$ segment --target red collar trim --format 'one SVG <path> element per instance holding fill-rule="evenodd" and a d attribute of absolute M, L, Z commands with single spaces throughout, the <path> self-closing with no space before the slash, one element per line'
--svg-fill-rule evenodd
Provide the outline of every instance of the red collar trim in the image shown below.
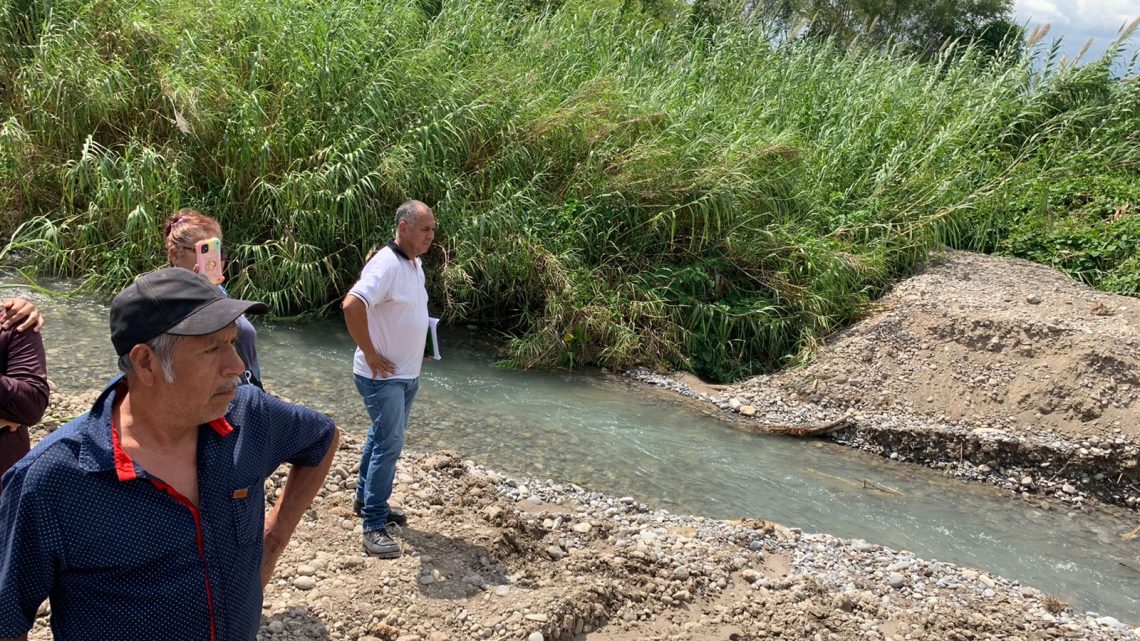
<path fill-rule="evenodd" d="M 115 422 L 114 416 L 112 413 L 111 430 L 112 442 L 116 474 L 119 481 L 124 482 L 136 479 L 138 476 L 132 459 L 128 453 L 122 448 L 118 427 Z"/>
<path fill-rule="evenodd" d="M 234 429 L 231 424 L 229 424 L 227 420 L 224 416 L 210 422 L 209 425 L 215 432 L 219 436 L 224 437 L 232 433 Z"/>
<path fill-rule="evenodd" d="M 116 476 L 121 483 L 138 478 L 132 458 L 122 447 L 118 426 L 115 419 L 115 411 L 116 403 L 113 401 L 111 415 L 111 434 Z M 114 390 L 115 401 L 119 400 L 127 392 L 127 385 L 125 379 Z"/>
<path fill-rule="evenodd" d="M 139 478 L 132 457 L 122 448 L 119 430 L 112 411 L 111 426 L 111 433 L 116 475 L 120 482 L 130 481 Z M 224 416 L 209 422 L 209 426 L 220 436 L 224 437 L 232 433 L 234 429 Z M 126 389 L 126 384 L 122 383 L 115 391 L 116 396 L 120 396 Z"/>

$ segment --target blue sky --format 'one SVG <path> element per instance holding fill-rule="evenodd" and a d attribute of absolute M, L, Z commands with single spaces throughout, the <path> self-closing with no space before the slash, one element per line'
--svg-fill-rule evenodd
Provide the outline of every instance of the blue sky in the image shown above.
<path fill-rule="evenodd" d="M 1062 51 L 1070 57 L 1075 56 L 1089 38 L 1093 38 L 1093 43 L 1084 59 L 1098 57 L 1106 49 L 1122 26 L 1133 19 L 1140 17 L 1140 0 L 1015 0 L 1014 21 L 1020 24 L 1026 24 L 1030 33 L 1036 25 L 1047 22 L 1052 24 L 1047 40 L 1062 37 Z M 1130 39 L 1130 52 L 1135 52 L 1140 41 L 1140 29 Z"/>

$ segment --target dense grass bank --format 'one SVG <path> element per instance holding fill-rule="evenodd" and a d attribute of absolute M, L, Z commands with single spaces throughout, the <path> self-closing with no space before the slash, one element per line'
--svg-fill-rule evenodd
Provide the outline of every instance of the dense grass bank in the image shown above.
<path fill-rule="evenodd" d="M 1042 49 L 1023 59 L 998 61 L 960 50 L 932 64 L 897 55 L 804 42 L 773 46 L 759 30 L 736 20 L 638 14 L 616 2 L 574 0 L 537 14 L 522 3 L 340 0 L 21 0 L 7 4 L 0 53 L 4 117 L 0 137 L 0 232 L 14 234 L 10 251 L 50 274 L 89 274 L 91 287 L 113 289 L 162 261 L 159 221 L 178 206 L 194 206 L 223 219 L 232 256 L 231 292 L 268 301 L 282 315 L 324 309 L 350 286 L 369 251 L 386 240 L 395 204 L 412 196 L 435 206 L 441 226 L 429 260 L 433 300 L 448 317 L 486 323 L 513 332 L 511 359 L 518 365 L 673 363 L 720 380 L 778 365 L 854 318 L 888 285 L 940 244 L 1019 254 L 1058 265 L 1095 285 L 1132 295 L 1139 291 L 1140 89 L 1126 60 L 1109 58 L 1078 68 L 1062 68 Z"/>

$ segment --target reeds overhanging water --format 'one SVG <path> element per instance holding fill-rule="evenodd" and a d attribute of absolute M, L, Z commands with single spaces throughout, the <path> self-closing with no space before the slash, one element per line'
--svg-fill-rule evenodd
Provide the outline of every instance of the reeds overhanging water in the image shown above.
<path fill-rule="evenodd" d="M 1140 291 L 1140 84 L 1135 81 L 1136 59 L 1120 55 L 1135 23 L 1104 58 L 1074 67 L 1045 45 L 997 58 L 964 45 L 948 46 L 931 62 L 890 50 L 807 41 L 774 43 L 761 28 L 733 17 L 697 24 L 679 15 L 651 16 L 605 0 L 573 0 L 543 8 L 518 2 L 235 0 L 22 0 L 6 4 L 0 36 L 0 231 L 12 240 L 1 254 L 53 275 L 87 275 L 91 288 L 109 291 L 162 262 L 159 221 L 179 206 L 194 206 L 222 219 L 228 234 L 231 292 L 269 302 L 278 314 L 319 313 L 346 292 L 370 250 L 387 240 L 396 204 L 412 196 L 431 203 L 439 216 L 438 246 L 428 257 L 432 298 L 449 318 L 482 322 L 513 333 L 508 360 L 519 366 L 674 364 L 720 381 L 786 363 L 861 314 L 879 293 L 941 245 L 1010 253 L 1056 265 L 1098 287 L 1133 295 Z"/>

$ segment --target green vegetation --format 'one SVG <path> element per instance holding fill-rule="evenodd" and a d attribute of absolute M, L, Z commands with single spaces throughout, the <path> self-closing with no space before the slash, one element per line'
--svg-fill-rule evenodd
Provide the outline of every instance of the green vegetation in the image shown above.
<path fill-rule="evenodd" d="M 1140 171 L 1140 85 L 1118 53 L 1078 68 L 1063 66 L 1053 50 L 1028 49 L 1037 59 L 948 47 L 932 62 L 900 53 L 810 41 L 774 43 L 739 11 L 602 0 L 463 2 L 432 0 L 15 0 L 7 5 L 0 38 L 0 233 L 13 233 L 6 254 L 50 274 L 86 275 L 90 287 L 106 292 L 162 262 L 160 222 L 177 207 L 194 206 L 220 218 L 226 227 L 231 293 L 268 301 L 280 315 L 325 310 L 348 289 L 370 251 L 387 240 L 396 204 L 413 196 L 436 207 L 441 229 L 428 260 L 433 301 L 448 318 L 485 323 L 512 333 L 509 360 L 519 366 L 625 365 L 668 362 L 720 381 L 777 366 L 856 318 L 897 278 L 913 271 L 929 250 L 946 245 L 1011 253 L 1056 265 L 1098 286 L 1135 296 L 1140 278 L 1136 206 Z"/>

